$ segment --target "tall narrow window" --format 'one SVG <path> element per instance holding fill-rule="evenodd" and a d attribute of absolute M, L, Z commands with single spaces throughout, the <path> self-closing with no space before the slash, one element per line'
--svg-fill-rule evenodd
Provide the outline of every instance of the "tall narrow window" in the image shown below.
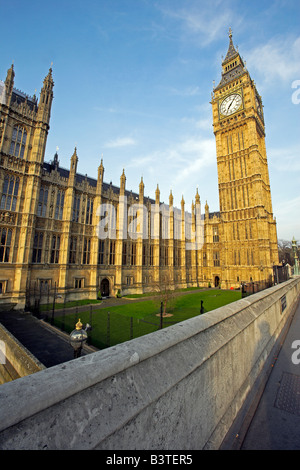
<path fill-rule="evenodd" d="M 174 266 L 178 266 L 178 251 L 176 247 L 174 247 L 173 250 L 173 264 Z"/>
<path fill-rule="evenodd" d="M 149 262 L 150 266 L 153 266 L 154 262 L 154 246 L 152 245 L 150 245 L 150 251 Z"/>
<path fill-rule="evenodd" d="M 213 260 L 214 266 L 220 266 L 220 261 L 219 252 L 214 252 L 213 255 Z"/>
<path fill-rule="evenodd" d="M 159 249 L 159 262 L 160 266 L 164 266 L 164 246 L 160 246 Z"/>
<path fill-rule="evenodd" d="M 77 222 L 79 221 L 80 202 L 80 196 L 75 196 L 73 204 L 73 212 L 72 221 Z"/>
<path fill-rule="evenodd" d="M 103 265 L 104 263 L 104 259 L 105 241 L 103 240 L 99 240 L 98 247 L 98 264 Z"/>
<path fill-rule="evenodd" d="M 127 243 L 125 242 L 123 243 L 122 252 L 122 265 L 125 266 L 127 262 Z"/>
<path fill-rule="evenodd" d="M 146 266 L 147 262 L 147 247 L 144 243 L 143 245 L 142 261 L 142 265 L 145 266 Z"/>
<path fill-rule="evenodd" d="M 218 226 L 214 226 L 213 229 L 213 242 L 215 243 L 219 242 L 219 233 Z"/>
<path fill-rule="evenodd" d="M 191 252 L 192 251 L 188 250 L 186 252 L 186 266 L 189 267 L 191 266 L 192 260 L 191 256 Z"/>
<path fill-rule="evenodd" d="M 136 265 L 136 244 L 134 243 L 132 243 L 131 248 L 131 265 Z"/>
<path fill-rule="evenodd" d="M 87 200 L 86 213 L 86 224 L 92 224 L 93 206 L 93 202 L 92 200 L 88 198 Z"/>
<path fill-rule="evenodd" d="M 2 209 L 15 211 L 16 210 L 17 198 L 19 187 L 19 178 L 15 178 L 14 176 L 10 176 L 6 175 L 4 179 L 3 189 L 2 193 L 1 202 L 0 208 Z"/>
<path fill-rule="evenodd" d="M 110 265 L 114 265 L 115 263 L 115 243 L 116 242 L 112 241 L 110 243 L 110 252 L 109 263 Z"/>
<path fill-rule="evenodd" d="M 13 130 L 9 153 L 14 156 L 22 158 L 24 157 L 25 148 L 27 136 L 27 132 L 26 131 L 23 127 L 19 126 L 14 126 Z"/>
<path fill-rule="evenodd" d="M 41 232 L 35 232 L 33 246 L 32 264 L 33 263 L 41 263 L 42 254 L 43 242 L 43 233 Z"/>
<path fill-rule="evenodd" d="M 58 191 L 57 195 L 55 211 L 55 219 L 62 220 L 64 204 L 64 191 Z"/>
<path fill-rule="evenodd" d="M 76 262 L 77 244 L 77 238 L 75 237 L 71 237 L 70 240 L 69 257 L 69 263 L 71 264 L 75 264 Z"/>
<path fill-rule="evenodd" d="M 88 238 L 84 238 L 83 254 L 83 258 L 82 263 L 85 264 L 89 264 L 90 262 L 90 248 L 91 240 Z"/>
<path fill-rule="evenodd" d="M 168 246 L 165 246 L 164 261 L 165 266 L 168 266 L 169 264 L 169 253 Z"/>
<path fill-rule="evenodd" d="M 45 217 L 46 215 L 47 204 L 48 196 L 48 189 L 44 188 L 41 188 L 40 190 L 38 207 L 37 214 L 39 216 Z"/>
<path fill-rule="evenodd" d="M 56 235 L 53 235 L 52 239 L 51 252 L 50 259 L 50 263 L 55 263 L 55 264 L 59 263 L 59 259 L 60 241 L 60 236 Z"/>
<path fill-rule="evenodd" d="M 1 230 L 0 228 L 0 262 L 9 262 L 9 258 L 11 243 L 12 235 L 12 231 L 6 228 L 2 228 Z"/>

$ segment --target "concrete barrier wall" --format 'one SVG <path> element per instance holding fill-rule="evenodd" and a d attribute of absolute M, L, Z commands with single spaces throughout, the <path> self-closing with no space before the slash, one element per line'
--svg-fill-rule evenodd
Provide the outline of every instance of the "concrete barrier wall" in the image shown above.
<path fill-rule="evenodd" d="M 1 358 L 0 356 L 0 384 L 2 384 L 39 371 L 45 368 L 8 330 L 0 323 Z"/>
<path fill-rule="evenodd" d="M 295 278 L 285 283 L 205 314 L 140 338 L 76 359 L 0 386 L 0 449 L 89 449 L 130 450 L 135 449 L 172 450 L 217 449 L 253 386 L 295 305 L 300 292 L 300 278 Z"/>

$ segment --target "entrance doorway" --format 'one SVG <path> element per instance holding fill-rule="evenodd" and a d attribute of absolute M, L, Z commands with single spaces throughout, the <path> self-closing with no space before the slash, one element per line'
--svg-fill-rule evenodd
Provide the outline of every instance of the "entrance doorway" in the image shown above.
<path fill-rule="evenodd" d="M 100 290 L 102 297 L 108 297 L 109 295 L 109 280 L 106 278 L 102 280 L 100 286 Z"/>
<path fill-rule="evenodd" d="M 219 276 L 215 276 L 215 283 L 214 281 L 215 287 L 219 287 L 220 281 L 220 280 Z"/>

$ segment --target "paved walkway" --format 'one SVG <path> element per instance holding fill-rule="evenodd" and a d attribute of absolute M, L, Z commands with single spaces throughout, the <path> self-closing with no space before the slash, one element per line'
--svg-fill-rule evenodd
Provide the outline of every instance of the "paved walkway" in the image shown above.
<path fill-rule="evenodd" d="M 224 449 L 256 450 L 300 450 L 300 363 L 294 364 L 292 358 L 293 352 L 296 360 L 300 361 L 300 301 L 295 313 L 278 355 L 273 364 L 272 370 L 256 409 L 253 416 L 247 416 L 245 420 L 247 424 L 245 430 L 245 422 L 237 432 L 236 436 L 231 436 L 231 444 Z M 292 349 L 292 343 L 297 340 L 298 342 L 298 348 Z"/>
<path fill-rule="evenodd" d="M 47 368 L 66 362 L 74 358 L 74 351 L 69 342 L 69 335 L 59 331 L 43 321 L 36 318 L 29 313 L 22 313 L 15 311 L 8 312 L 0 312 L 0 323 L 24 346 Z M 96 350 L 89 347 L 85 347 L 81 355 L 87 354 Z"/>

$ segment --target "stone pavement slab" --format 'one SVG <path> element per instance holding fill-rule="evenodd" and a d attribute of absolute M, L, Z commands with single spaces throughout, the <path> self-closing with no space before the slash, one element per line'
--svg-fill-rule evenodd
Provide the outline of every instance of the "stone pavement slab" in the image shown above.
<path fill-rule="evenodd" d="M 300 346 L 300 302 L 298 306 L 280 351 L 274 365 L 268 381 L 245 438 L 241 447 L 242 450 L 300 450 L 300 363 L 296 363 L 295 359 L 300 359 L 300 347 L 296 348 L 292 347 L 294 342 L 298 340 Z M 299 352 L 297 355 L 297 348 Z"/>

